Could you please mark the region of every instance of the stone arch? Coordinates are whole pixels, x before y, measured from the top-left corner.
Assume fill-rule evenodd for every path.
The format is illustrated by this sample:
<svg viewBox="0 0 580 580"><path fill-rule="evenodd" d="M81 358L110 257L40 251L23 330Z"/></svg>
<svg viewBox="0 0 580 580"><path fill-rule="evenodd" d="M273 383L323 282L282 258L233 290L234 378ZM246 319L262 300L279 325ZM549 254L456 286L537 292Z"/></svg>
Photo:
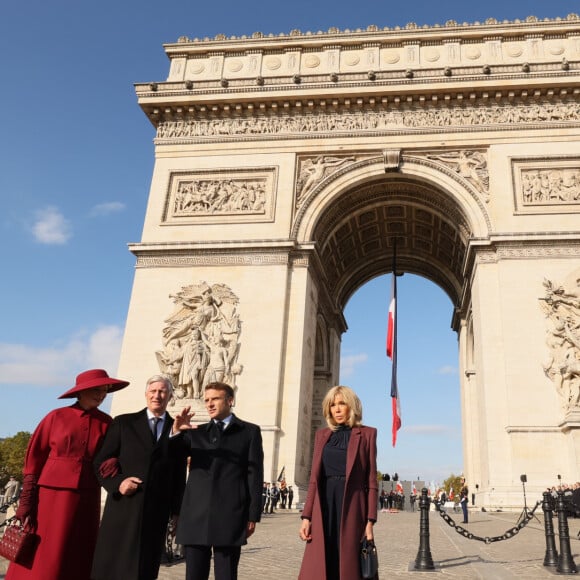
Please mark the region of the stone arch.
<svg viewBox="0 0 580 580"><path fill-rule="evenodd" d="M297 212L292 233L299 243L315 241L338 307L342 309L351 295L360 285L378 275L392 270L393 240L398 239L397 264L402 271L419 274L433 281L445 290L454 304L458 304L464 283L462 271L470 239L486 239L492 226L482 195L462 177L426 157L403 154L397 171L385 172L383 157L374 157L350 164L321 181L302 202ZM363 252L367 259L360 259Z"/></svg>

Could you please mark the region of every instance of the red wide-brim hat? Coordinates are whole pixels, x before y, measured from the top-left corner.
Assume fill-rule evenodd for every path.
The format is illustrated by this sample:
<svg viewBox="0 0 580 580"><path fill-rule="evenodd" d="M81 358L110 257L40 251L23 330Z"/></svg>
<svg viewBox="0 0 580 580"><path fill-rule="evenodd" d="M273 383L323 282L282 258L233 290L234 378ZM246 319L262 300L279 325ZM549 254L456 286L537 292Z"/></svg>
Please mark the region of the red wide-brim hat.
<svg viewBox="0 0 580 580"><path fill-rule="evenodd" d="M85 390L101 386L108 386L108 392L111 393L122 389L129 385L129 382L109 377L108 373L102 369L92 369L79 374L76 378L76 385L60 396L59 399L70 398L75 398L79 392Z"/></svg>

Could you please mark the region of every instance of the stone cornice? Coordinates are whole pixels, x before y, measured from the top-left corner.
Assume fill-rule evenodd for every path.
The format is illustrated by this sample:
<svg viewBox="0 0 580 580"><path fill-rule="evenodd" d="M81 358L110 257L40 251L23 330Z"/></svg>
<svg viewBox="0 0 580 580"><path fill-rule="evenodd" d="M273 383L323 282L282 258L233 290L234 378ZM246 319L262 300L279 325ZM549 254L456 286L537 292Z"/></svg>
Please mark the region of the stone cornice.
<svg viewBox="0 0 580 580"><path fill-rule="evenodd" d="M408 105L454 105L472 103L512 103L516 100L531 101L541 98L568 97L578 98L580 79L580 63L577 69L563 73L555 66L552 75L548 70L536 75L522 75L514 68L512 72L488 76L471 71L459 79L457 75L453 80L443 77L440 73L406 80L400 74L379 81L370 82L361 74L337 83L330 84L323 79L312 78L308 84L304 83L298 88L290 83L257 88L235 85L224 91L217 82L208 82L198 89L187 89L184 83L165 83L152 92L149 85L136 85L140 105L150 118L182 118L225 114L235 118L241 115L288 114L295 112L314 112L318 110L355 109L363 105L388 105L397 107Z"/></svg>
<svg viewBox="0 0 580 580"><path fill-rule="evenodd" d="M181 252L230 251L234 250L247 251L255 250L260 251L264 249L275 251L290 251L299 247L295 242L284 239L260 239L258 240L251 240L213 241L161 242L148 242L132 243L128 245L130 251L136 255L147 252Z"/></svg>
<svg viewBox="0 0 580 580"><path fill-rule="evenodd" d="M299 106L308 111L313 106L348 106L347 100L389 98L389 102L428 99L468 101L490 94L492 98L519 98L521 93L573 91L580 75L580 18L574 14L564 19L540 20L530 17L524 21L500 22L489 19L485 24L461 25L449 22L443 27L420 27L409 25L403 29L381 29L370 27L364 31L332 31L316 34L293 33L276 37L257 33L249 37L192 41L184 37L176 44L164 45L172 64L166 82L136 83L136 90L140 105L154 123L163 115L198 114L206 107L209 114L262 114L276 108L278 113L285 114Z"/></svg>
<svg viewBox="0 0 580 580"><path fill-rule="evenodd" d="M308 266L309 256L313 248L312 244L297 244L291 241L279 240L260 240L256 241L218 242L188 242L178 243L174 242L142 243L129 244L129 249L137 258L136 268L183 267L196 265L215 266L234 266L239 265L266 266L277 265Z"/></svg>
<svg viewBox="0 0 580 580"><path fill-rule="evenodd" d="M518 233L496 233L485 239L473 239L469 241L463 271L466 276L468 271L474 272L474 263L495 263L503 259L535 259L555 256L576 258L580 256L580 239L575 232L549 232L544 233L528 232Z"/></svg>
<svg viewBox="0 0 580 580"><path fill-rule="evenodd" d="M231 50L247 50L250 45L254 49L275 46L282 43L285 47L291 43L296 46L321 45L337 45L344 41L342 37L348 34L350 43L371 43L381 42L384 35L388 33L390 42L412 42L415 37L445 38L452 41L461 38L499 37L516 34L529 35L539 32L544 33L554 31L561 34L563 30L577 31L578 22L580 18L577 14L572 13L563 18L541 19L531 15L523 19L498 21L494 18L488 18L484 22L462 23L452 20L439 24L421 26L413 22L408 23L404 26L382 27L372 25L354 30L341 30L333 27L326 31L304 32L296 29L287 34L281 33L277 35L255 32L251 35L233 36L228 37L220 33L213 38L206 37L202 39L181 36L176 43L169 43L164 46L168 54L187 54L194 50L219 51L227 48Z"/></svg>

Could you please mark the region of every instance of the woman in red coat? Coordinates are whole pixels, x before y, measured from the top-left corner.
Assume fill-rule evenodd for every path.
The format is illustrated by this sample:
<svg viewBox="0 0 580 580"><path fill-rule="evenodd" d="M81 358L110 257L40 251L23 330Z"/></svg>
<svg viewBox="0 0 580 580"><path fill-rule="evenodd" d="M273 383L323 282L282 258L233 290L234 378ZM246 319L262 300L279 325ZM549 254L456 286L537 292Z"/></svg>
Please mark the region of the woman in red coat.
<svg viewBox="0 0 580 580"><path fill-rule="evenodd" d="M361 426L362 414L362 405L356 394L349 387L337 386L329 390L323 401L322 408L328 427L316 432L311 473L307 496L302 515L300 537L307 543L298 580L355 580L361 578L359 557L361 540L365 537L370 540L374 539L373 528L377 515L378 488L376 466L376 428Z"/></svg>
<svg viewBox="0 0 580 580"><path fill-rule="evenodd" d="M35 527L40 541L31 567L10 563L5 580L89 580L93 555L100 520L100 487L93 470L92 461L112 420L109 415L97 409L108 393L127 387L128 382L112 378L102 369L87 370L78 375L75 386L58 398L77 398L77 402L70 406L52 410L38 425L28 445L23 473L24 479L16 516L20 521Z"/></svg>

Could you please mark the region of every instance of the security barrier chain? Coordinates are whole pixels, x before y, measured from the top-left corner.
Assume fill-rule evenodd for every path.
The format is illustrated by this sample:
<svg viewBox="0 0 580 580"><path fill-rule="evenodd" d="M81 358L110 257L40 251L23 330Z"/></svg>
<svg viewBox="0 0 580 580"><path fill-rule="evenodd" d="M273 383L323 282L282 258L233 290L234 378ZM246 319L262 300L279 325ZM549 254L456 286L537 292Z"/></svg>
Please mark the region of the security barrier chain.
<svg viewBox="0 0 580 580"><path fill-rule="evenodd" d="M448 525L455 529L456 532L468 539L480 541L488 544L511 539L516 535L533 519L535 510L541 505L541 501L538 501L532 510L526 512L516 526L505 531L501 536L485 537L481 537L474 534L463 527L456 524L452 518L436 504L436 508L440 515Z"/></svg>

